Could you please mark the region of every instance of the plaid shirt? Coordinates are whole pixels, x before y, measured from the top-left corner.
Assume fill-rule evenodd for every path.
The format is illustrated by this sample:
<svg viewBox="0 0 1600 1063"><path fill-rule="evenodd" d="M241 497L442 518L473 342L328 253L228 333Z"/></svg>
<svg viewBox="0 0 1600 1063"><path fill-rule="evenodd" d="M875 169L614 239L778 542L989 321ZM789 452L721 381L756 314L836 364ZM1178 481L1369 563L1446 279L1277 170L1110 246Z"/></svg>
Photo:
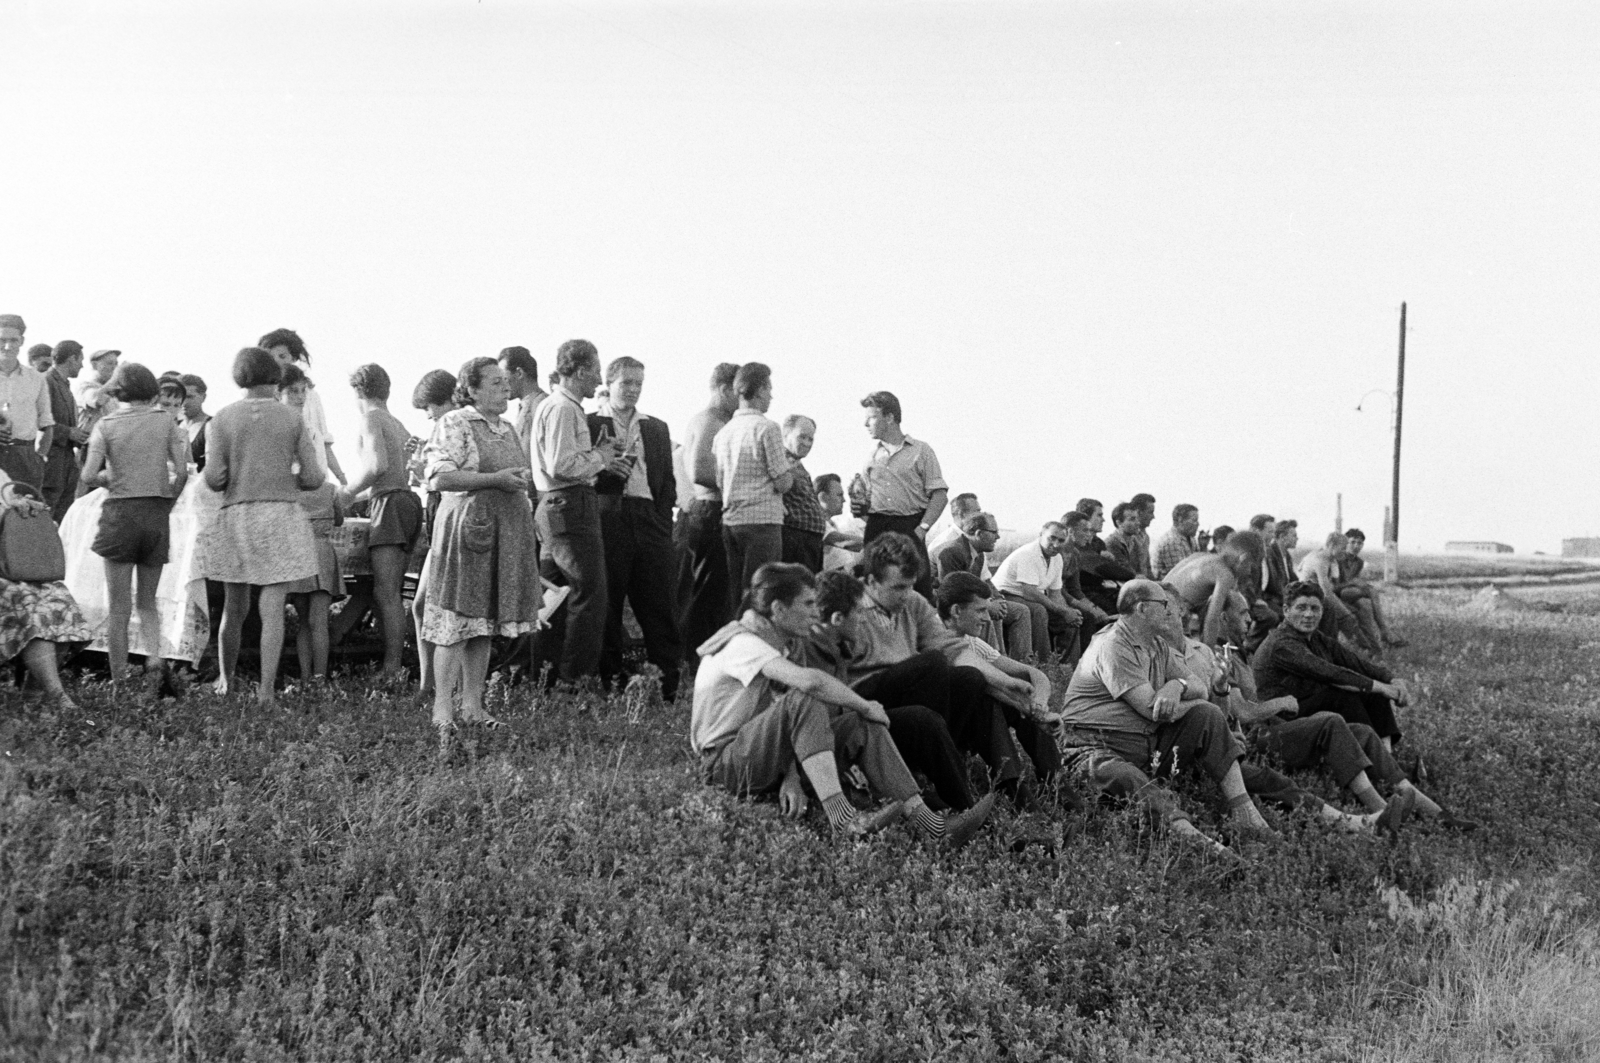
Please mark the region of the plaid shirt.
<svg viewBox="0 0 1600 1063"><path fill-rule="evenodd" d="M782 497L784 508L784 526L820 536L828 530L828 525L817 498L812 479L801 460L788 453L795 482Z"/></svg>
<svg viewBox="0 0 1600 1063"><path fill-rule="evenodd" d="M777 424L755 409L740 409L716 434L712 446L723 505L722 521L725 526L756 525L783 525L785 513L784 497L774 488L774 481L789 470L790 463L782 445L782 432Z"/></svg>
<svg viewBox="0 0 1600 1063"><path fill-rule="evenodd" d="M1165 533L1157 543L1152 566L1152 579L1161 580L1184 558L1197 551L1194 541L1182 535L1174 528Z"/></svg>

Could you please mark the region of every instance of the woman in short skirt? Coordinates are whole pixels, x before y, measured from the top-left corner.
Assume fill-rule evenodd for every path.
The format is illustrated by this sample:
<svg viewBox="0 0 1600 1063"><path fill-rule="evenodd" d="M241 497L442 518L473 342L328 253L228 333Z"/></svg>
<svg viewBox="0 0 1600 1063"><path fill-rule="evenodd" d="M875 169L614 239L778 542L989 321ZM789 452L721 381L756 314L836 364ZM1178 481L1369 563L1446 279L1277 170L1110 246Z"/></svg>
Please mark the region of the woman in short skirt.
<svg viewBox="0 0 1600 1063"><path fill-rule="evenodd" d="M279 365L270 353L259 348L243 348L235 358L232 377L246 397L220 410L208 425L206 484L224 496L218 517L204 538L206 577L225 583L226 598L219 636L221 671L216 690L226 694L232 687L252 586L261 587L258 610L261 622L259 703L272 703L283 641L285 601L293 583L318 574L319 566L310 522L299 503L300 490L315 490L326 477L312 437L299 412L278 402Z"/></svg>

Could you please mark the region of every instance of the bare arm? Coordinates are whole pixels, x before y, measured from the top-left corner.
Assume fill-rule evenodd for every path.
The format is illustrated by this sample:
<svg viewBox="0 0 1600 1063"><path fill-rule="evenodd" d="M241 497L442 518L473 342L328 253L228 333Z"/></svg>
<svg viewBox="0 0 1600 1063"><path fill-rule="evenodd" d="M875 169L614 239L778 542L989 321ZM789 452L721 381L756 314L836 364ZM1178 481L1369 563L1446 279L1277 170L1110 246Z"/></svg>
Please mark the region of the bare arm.
<svg viewBox="0 0 1600 1063"><path fill-rule="evenodd" d="M189 446L187 436L183 429L174 425L169 441L168 459L171 463L174 471L173 488L176 494L181 494L188 477Z"/></svg>
<svg viewBox="0 0 1600 1063"><path fill-rule="evenodd" d="M363 417L357 436L357 474L355 479L346 485L345 489L352 498L370 488L389 470L388 450L382 421L376 412L366 412ZM328 452L330 471L333 467L331 448Z"/></svg>
<svg viewBox="0 0 1600 1063"><path fill-rule="evenodd" d="M1224 571L1215 578L1213 588L1208 603L1201 639L1208 645L1214 646L1218 641L1226 638L1228 633L1227 612L1229 595L1234 591L1236 582L1231 572Z"/></svg>
<svg viewBox="0 0 1600 1063"><path fill-rule="evenodd" d="M105 470L105 450L104 439L97 425L90 435L88 448L80 476L80 482L91 488L107 485L107 479L103 474Z"/></svg>
<svg viewBox="0 0 1600 1063"><path fill-rule="evenodd" d="M863 698L843 683L822 671L803 667L780 656L762 667L762 674L768 678L805 693L826 703L854 711L870 722L888 724L888 718L880 703Z"/></svg>

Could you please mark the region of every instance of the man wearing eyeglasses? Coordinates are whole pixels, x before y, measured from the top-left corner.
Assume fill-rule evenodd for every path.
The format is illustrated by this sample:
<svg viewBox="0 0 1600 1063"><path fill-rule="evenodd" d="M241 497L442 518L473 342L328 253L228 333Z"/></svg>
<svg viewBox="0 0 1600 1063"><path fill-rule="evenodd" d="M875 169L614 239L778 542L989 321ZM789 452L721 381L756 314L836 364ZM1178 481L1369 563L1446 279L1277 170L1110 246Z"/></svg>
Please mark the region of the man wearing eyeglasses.
<svg viewBox="0 0 1600 1063"><path fill-rule="evenodd" d="M1210 686L1173 670L1165 638L1170 626L1167 595L1158 583L1140 578L1124 585L1118 597L1118 621L1101 631L1091 642L1067 686L1060 728L1064 762L1103 795L1139 800L1174 833L1221 852L1226 847L1198 831L1172 794L1152 780L1196 768L1219 783L1236 826L1259 835L1272 833L1247 793L1238 761L1244 751L1231 734L1225 713L1209 701Z"/></svg>

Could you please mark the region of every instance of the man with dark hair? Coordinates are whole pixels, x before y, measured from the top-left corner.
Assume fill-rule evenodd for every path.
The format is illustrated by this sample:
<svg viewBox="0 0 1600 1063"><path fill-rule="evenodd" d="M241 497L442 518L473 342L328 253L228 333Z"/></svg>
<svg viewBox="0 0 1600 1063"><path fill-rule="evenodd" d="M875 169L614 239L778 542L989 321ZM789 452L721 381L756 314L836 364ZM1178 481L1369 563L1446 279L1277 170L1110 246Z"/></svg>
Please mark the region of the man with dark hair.
<svg viewBox="0 0 1600 1063"><path fill-rule="evenodd" d="M1408 640L1394 634L1386 618L1378 588L1363 578L1365 562L1361 556L1366 540L1365 532L1358 528L1351 528L1346 533L1348 548L1346 554L1340 559L1337 579L1338 595L1361 619L1363 627L1377 632L1385 647L1398 648L1408 645Z"/></svg>
<svg viewBox="0 0 1600 1063"><path fill-rule="evenodd" d="M1348 541L1344 533L1336 531L1326 535L1323 546L1304 555L1295 567L1294 576L1297 580L1313 582L1323 590L1324 609L1321 622L1324 633L1335 639L1342 634L1350 643L1373 657L1381 656L1383 648L1382 636L1374 624L1370 629L1363 627L1358 614L1338 597L1340 563L1348 551Z"/></svg>
<svg viewBox="0 0 1600 1063"><path fill-rule="evenodd" d="M180 378L186 389L183 420L180 424L184 429L189 443L190 461L196 465L197 470L203 470L206 463L206 442L205 427L211 418L203 409L208 393L207 385L203 378L195 374L183 374Z"/></svg>
<svg viewBox="0 0 1600 1063"><path fill-rule="evenodd" d="M965 515L961 522L962 535L940 550L935 557L936 575L941 584L949 575L958 572L970 573L992 587L992 572L987 557L997 544L999 531L996 518L991 514L980 511ZM996 593L986 601L991 621L984 635L992 646L1020 659L1034 652L1032 612L1026 604L1009 600Z"/></svg>
<svg viewBox="0 0 1600 1063"><path fill-rule="evenodd" d="M898 398L888 391L875 391L860 402L866 410L865 425L875 445L861 473L866 490L865 511L857 515L866 518L865 542L869 544L879 535L892 531L907 535L914 541L922 562L916 590L931 602L933 593L932 568L925 542L926 534L945 508L948 490L935 452L924 442L911 438L902 430L902 410Z"/></svg>
<svg viewBox="0 0 1600 1063"><path fill-rule="evenodd" d="M1216 554L1196 553L1184 558L1169 575L1169 581L1191 612L1202 615L1200 641L1210 647L1223 642L1238 645L1245 639L1248 604L1243 589L1249 576L1258 565L1262 547L1258 536L1251 532L1239 532L1232 535Z"/></svg>
<svg viewBox="0 0 1600 1063"><path fill-rule="evenodd" d="M1093 639L1068 684L1062 712L1064 762L1105 796L1139 800L1175 834L1219 851L1225 848L1196 829L1171 793L1152 780L1198 769L1220 786L1236 825L1263 835L1272 833L1249 797L1239 764L1243 749L1231 734L1225 714L1206 699L1211 693L1205 684L1173 674L1165 641L1169 623L1167 594L1156 582L1140 579L1126 583L1119 594L1119 619Z"/></svg>
<svg viewBox="0 0 1600 1063"><path fill-rule="evenodd" d="M1107 549L1113 562L1135 574L1136 578L1149 578L1148 556L1141 554L1139 544L1141 509L1133 502L1124 502L1114 506L1111 516L1113 530L1106 538Z"/></svg>
<svg viewBox="0 0 1600 1063"><path fill-rule="evenodd" d="M1148 575L1153 572L1153 561L1151 551L1151 544L1148 529L1154 523L1156 508L1156 500L1153 495L1146 493L1136 493L1129 502L1138 509L1140 518L1139 529L1135 539L1135 544L1138 555L1142 560L1141 574Z"/></svg>
<svg viewBox="0 0 1600 1063"><path fill-rule="evenodd" d="M794 474L784 448L780 426L765 416L771 404L773 391L769 366L753 361L740 367L733 384L739 397L739 407L727 424L716 433L712 446L717 468L717 481L722 503L722 530L728 568L729 592L728 610L737 611L738 601L758 568L782 559L783 496L793 484Z"/></svg>
<svg viewBox="0 0 1600 1063"><path fill-rule="evenodd" d="M73 397L71 381L79 375L85 362L82 345L72 340L62 340L52 351L53 364L45 375L50 394L52 414L56 427L47 456L43 488L46 504L50 506L53 519L60 524L77 494L80 468L76 448L87 443L89 435L77 428L78 416L77 405Z"/></svg>
<svg viewBox="0 0 1600 1063"><path fill-rule="evenodd" d="M1133 571L1113 559L1107 543L1100 534L1104 527L1106 518L1104 506L1098 499L1085 497L1079 500L1074 510L1084 516L1088 537L1087 545L1075 549L1080 569L1080 577L1085 597L1107 615L1115 613L1117 592L1122 584L1137 577Z"/></svg>
<svg viewBox="0 0 1600 1063"><path fill-rule="evenodd" d="M869 542L863 551L867 608L851 646L848 673L855 691L888 707L921 704L941 715L958 747L978 754L989 766L997 787L1021 808L1033 799L1023 786L1020 759L1005 725L1011 721L1042 782L1051 782L1059 762L1053 738L1032 722L991 697L984 674L976 668L953 665L965 646L963 640L943 626L934 607L913 591L922 557L910 537L890 531Z"/></svg>
<svg viewBox="0 0 1600 1063"><path fill-rule="evenodd" d="M53 364L53 347L47 343L39 343L31 346L28 351L27 360L29 366L39 373L48 373Z"/></svg>
<svg viewBox="0 0 1600 1063"><path fill-rule="evenodd" d="M383 678L404 678L406 672L403 656L407 620L402 598L405 570L423 524L423 503L409 487L406 447L411 433L386 407L392 386L387 372L375 363L360 365L349 378L360 413L355 476L340 492L341 502L348 505L363 495L370 500L369 558L372 570L372 601L384 638ZM347 603L339 618L352 617L351 621L339 623L329 637L337 644L365 611L365 602L354 600Z"/></svg>
<svg viewBox="0 0 1600 1063"><path fill-rule="evenodd" d="M811 418L798 414L791 414L783 420L782 428L784 448L793 474L793 482L783 496L784 514L782 533L783 562L803 565L814 574L822 572L825 534L829 529L818 499L814 483L803 462L814 446L816 424Z"/></svg>
<svg viewBox="0 0 1600 1063"><path fill-rule="evenodd" d="M509 346L500 351L498 359L512 398L518 400L519 407L515 422L524 451L528 454L531 468L532 461L534 416L538 406L549 395L540 387L537 362L525 346Z"/></svg>
<svg viewBox="0 0 1600 1063"><path fill-rule="evenodd" d="M697 666L699 658L693 651L722 626L732 614L727 561L722 532L722 503L712 442L739 405L734 383L739 366L722 362L713 369L710 381L710 398L706 406L691 418L683 435L682 456L686 477L692 485L693 499L679 517L674 536L681 552L679 575L680 625L689 654L690 669Z"/></svg>
<svg viewBox="0 0 1600 1063"><path fill-rule="evenodd" d="M672 534L672 511L678 494L667 423L637 409L645 377L644 363L625 355L612 360L605 371L609 394L599 410L587 417L591 437L603 444L609 439L617 440L629 469L625 477L602 471L595 482L605 556L608 599L600 675L608 681L623 675L623 602L630 603L643 636L647 660L661 672L661 696L669 704L676 698L684 649L678 624L674 584L676 568Z"/></svg>
<svg viewBox="0 0 1600 1063"><path fill-rule="evenodd" d="M1173 527L1158 540L1152 560L1152 577L1159 581L1183 559L1199 550L1195 539L1199 526L1199 509L1191 504L1181 504L1173 508Z"/></svg>
<svg viewBox="0 0 1600 1063"><path fill-rule="evenodd" d="M1059 723L1059 716L1050 711L1051 683L1041 670L1008 656L985 638L985 630L992 625L988 607L994 593L991 586L972 572L955 571L942 578L938 585L938 611L947 628L964 639L967 645L956 664L979 666L989 681L991 696L1012 706L1046 727L1052 727Z"/></svg>
<svg viewBox="0 0 1600 1063"><path fill-rule="evenodd" d="M816 497L826 528L823 539L824 553L824 570L850 571L859 560L863 544L862 536L855 531L840 527L836 521L845 512L847 498L841 477L833 472L817 475L813 483Z"/></svg>
<svg viewBox="0 0 1600 1063"><path fill-rule="evenodd" d="M534 419L534 480L540 496L534 520L542 551L541 567L548 578L564 580L570 591L564 605L564 632L552 627L539 641L540 658L553 662L559 656L558 678L570 682L595 673L603 649L609 599L599 509L594 484L599 473L607 471L626 481L632 470L624 456L622 439L612 439L608 446L595 446L581 403L593 395L601 380L598 351L592 342L582 339L565 341L558 350L556 364L559 381L552 395L538 406Z"/></svg>
<svg viewBox="0 0 1600 1063"><path fill-rule="evenodd" d="M26 325L19 315L0 314L0 468L14 480L27 484L37 490L42 488L45 471L45 457L49 452L55 434L50 390L45 377L20 360Z"/></svg>

